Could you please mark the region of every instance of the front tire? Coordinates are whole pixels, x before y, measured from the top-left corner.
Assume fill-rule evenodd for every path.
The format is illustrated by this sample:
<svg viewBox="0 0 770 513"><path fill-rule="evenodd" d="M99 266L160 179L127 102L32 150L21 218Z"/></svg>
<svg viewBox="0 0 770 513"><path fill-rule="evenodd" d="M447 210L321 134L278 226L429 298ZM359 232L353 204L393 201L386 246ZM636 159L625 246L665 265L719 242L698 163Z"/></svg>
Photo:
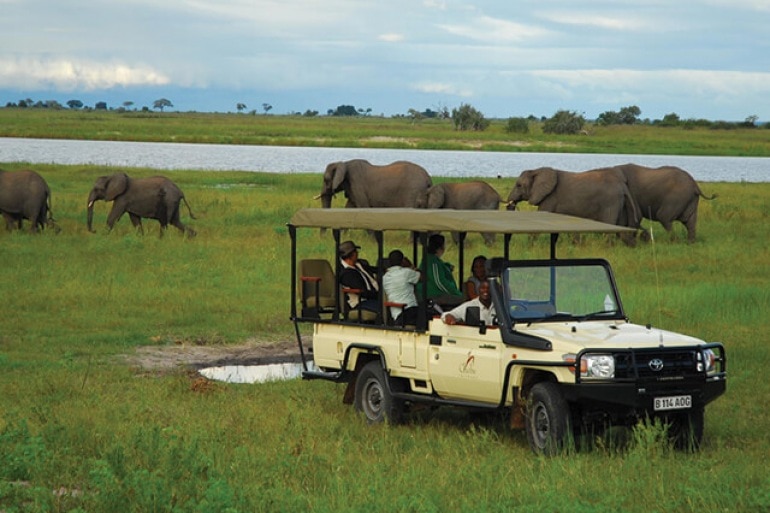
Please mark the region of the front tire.
<svg viewBox="0 0 770 513"><path fill-rule="evenodd" d="M669 437L675 449L688 452L694 452L698 450L701 444L704 430L704 406L698 406L689 411L672 415L668 419L669 423Z"/></svg>
<svg viewBox="0 0 770 513"><path fill-rule="evenodd" d="M369 424L381 423L385 421L396 424L401 422L403 414L403 402L391 396L391 390L389 381L380 362L373 361L366 364L360 371L356 380L355 395L354 403L357 410L364 414Z"/></svg>
<svg viewBox="0 0 770 513"><path fill-rule="evenodd" d="M556 383L548 382L537 383L532 389L528 399L526 417L526 432L531 449L538 455L552 456L561 452L564 448L571 432L570 412L568 404L564 399Z"/></svg>

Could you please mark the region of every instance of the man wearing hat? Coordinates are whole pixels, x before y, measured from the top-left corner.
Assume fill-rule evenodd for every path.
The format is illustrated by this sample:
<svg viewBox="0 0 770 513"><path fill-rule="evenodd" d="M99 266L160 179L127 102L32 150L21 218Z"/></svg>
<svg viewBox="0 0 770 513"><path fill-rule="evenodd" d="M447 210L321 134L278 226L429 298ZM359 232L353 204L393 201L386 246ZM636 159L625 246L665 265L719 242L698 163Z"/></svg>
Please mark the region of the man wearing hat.
<svg viewBox="0 0 770 513"><path fill-rule="evenodd" d="M350 309L363 309L379 313L379 304L378 295L379 287L377 281L374 277L374 269L370 267L366 261L358 259L358 250L361 248L352 241L345 241L339 245L338 251L341 261L342 269L339 276L339 282L343 287L360 290L358 294L346 293L346 300Z"/></svg>

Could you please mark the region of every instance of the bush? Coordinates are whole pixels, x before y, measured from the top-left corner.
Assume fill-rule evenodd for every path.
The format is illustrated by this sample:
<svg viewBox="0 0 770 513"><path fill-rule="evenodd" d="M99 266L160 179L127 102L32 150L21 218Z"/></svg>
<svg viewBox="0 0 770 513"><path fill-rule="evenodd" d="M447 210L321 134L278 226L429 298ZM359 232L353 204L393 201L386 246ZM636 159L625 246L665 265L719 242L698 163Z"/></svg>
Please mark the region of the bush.
<svg viewBox="0 0 770 513"><path fill-rule="evenodd" d="M505 131L508 133L520 133L525 134L529 132L529 123L527 118L519 117L513 117L509 118L505 127Z"/></svg>
<svg viewBox="0 0 770 513"><path fill-rule="evenodd" d="M585 118L576 112L561 110L555 113L552 117L545 120L543 127L543 133L560 134L579 134L586 122Z"/></svg>
<svg viewBox="0 0 770 513"><path fill-rule="evenodd" d="M452 109L452 119L456 130L464 131L468 130L481 131L485 130L489 126L490 121L484 118L483 114L469 104L463 104L459 108Z"/></svg>

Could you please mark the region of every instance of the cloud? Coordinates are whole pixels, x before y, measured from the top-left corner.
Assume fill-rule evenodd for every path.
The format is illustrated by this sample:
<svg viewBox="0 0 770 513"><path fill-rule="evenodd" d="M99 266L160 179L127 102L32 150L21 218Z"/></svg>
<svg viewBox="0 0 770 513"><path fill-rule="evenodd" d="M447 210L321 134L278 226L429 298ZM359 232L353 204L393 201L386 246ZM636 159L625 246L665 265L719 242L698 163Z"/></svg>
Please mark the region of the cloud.
<svg viewBox="0 0 770 513"><path fill-rule="evenodd" d="M549 13L544 13L542 17L552 22L565 25L581 26L620 31L630 30L635 31L648 30L657 28L662 30L661 26L647 21L639 17L631 17L626 14L621 16L614 17L595 13L591 14L583 12L579 13L573 12L553 12Z"/></svg>
<svg viewBox="0 0 770 513"><path fill-rule="evenodd" d="M731 94L739 95L745 92L762 90L770 93L770 72L751 72L677 69L659 70L604 69L585 69L581 70L537 70L529 72L532 76L560 83L575 88L609 89L622 90L645 89L655 84L657 89L662 84L666 84L669 88L680 87L703 93Z"/></svg>
<svg viewBox="0 0 770 513"><path fill-rule="evenodd" d="M393 33L389 33L385 34L378 35L378 40L386 42L401 42L405 40L405 36L403 34Z"/></svg>
<svg viewBox="0 0 770 513"><path fill-rule="evenodd" d="M117 87L165 85L171 83L169 78L147 66L133 66L120 63L103 63L71 59L55 59L49 60L29 58L0 58L0 87L38 89L52 88L64 91L73 91L77 90L92 91Z"/></svg>
<svg viewBox="0 0 770 513"><path fill-rule="evenodd" d="M528 25L488 16L480 16L473 18L468 24L441 24L437 26L450 34L476 40L491 43L520 42L542 37L547 35L549 31L533 25Z"/></svg>
<svg viewBox="0 0 770 513"><path fill-rule="evenodd" d="M414 85L413 89L421 93L453 95L463 97L469 97L473 96L472 91L465 89L461 89L451 84L435 82L421 82Z"/></svg>

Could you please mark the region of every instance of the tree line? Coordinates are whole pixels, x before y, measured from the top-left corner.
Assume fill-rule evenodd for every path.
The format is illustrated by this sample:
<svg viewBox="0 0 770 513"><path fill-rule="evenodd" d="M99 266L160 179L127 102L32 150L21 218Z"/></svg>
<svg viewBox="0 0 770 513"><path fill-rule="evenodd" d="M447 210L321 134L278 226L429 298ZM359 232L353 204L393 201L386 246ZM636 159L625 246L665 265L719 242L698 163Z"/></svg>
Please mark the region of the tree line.
<svg viewBox="0 0 770 513"><path fill-rule="evenodd" d="M624 106L617 111L604 111L592 122L600 126L645 124L663 127L702 128L720 129L757 128L758 116L754 115L747 116L742 122L714 121L703 119L682 119L675 113L666 114L661 120L640 119L642 111L637 105ZM505 129L508 133L518 133L525 134L529 132L531 123L538 122L542 124L542 132L550 134L576 134L587 133L585 127L589 122L582 113L568 110L559 110L550 117L543 116L538 118L533 115L525 117L511 117L506 120ZM484 114L470 104L463 103L458 107L451 109L442 105L434 110L429 108L422 111L410 107L406 114L398 114L392 117L410 118L414 124L424 119L441 119L450 120L457 131L485 131L491 122ZM5 108L39 108L64 109L65 107L55 100L37 101L28 98L6 104ZM327 110L326 115L337 117L371 116L372 108L357 108L352 105L340 105L335 108ZM93 108L84 105L80 100L73 99L66 102L67 107L72 110L108 110L107 102L96 102ZM173 108L173 103L164 97L154 101L152 108L163 112L167 108ZM304 113L292 112L288 114L310 117L319 116L319 111L307 109ZM131 101L125 101L117 111L129 111L135 103ZM266 116L273 108L269 103L262 103L262 110ZM249 108L245 103L239 102L235 106L239 113ZM770 129L770 122L760 126ZM149 107L143 106L141 111L149 111ZM251 114L256 115L256 110L251 110Z"/></svg>

